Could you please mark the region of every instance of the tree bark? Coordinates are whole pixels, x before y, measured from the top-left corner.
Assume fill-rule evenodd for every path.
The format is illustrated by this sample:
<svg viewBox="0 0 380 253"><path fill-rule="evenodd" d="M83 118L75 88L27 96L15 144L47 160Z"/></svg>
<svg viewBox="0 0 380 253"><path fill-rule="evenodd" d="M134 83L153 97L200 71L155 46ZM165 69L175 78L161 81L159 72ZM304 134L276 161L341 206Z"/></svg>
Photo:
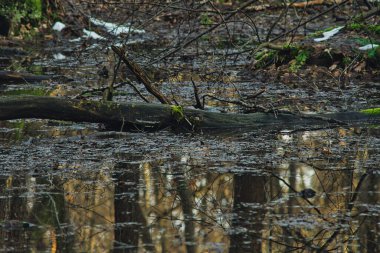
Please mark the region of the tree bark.
<svg viewBox="0 0 380 253"><path fill-rule="evenodd" d="M265 131L278 130L299 130L332 127L349 124L350 126L354 125L377 124L380 122L380 115L355 112L347 112L328 114L323 114L314 116L304 115L297 115L289 113L263 113L241 114L232 114L209 112L193 109L184 108L180 114L177 107L161 104L131 103L121 103L72 99L53 97L21 96L6 97L0 97L0 120L7 120L27 118L32 118L61 120L77 122L82 122L103 123L112 128L117 130L130 131L142 130L149 131L159 130L167 127L184 128L188 130L199 130L203 131L208 130L232 130L236 131L241 128L248 129L261 129Z"/></svg>
<svg viewBox="0 0 380 253"><path fill-rule="evenodd" d="M44 80L50 80L53 78L45 75L35 75L28 73L24 73L12 71L6 71L2 70L1 72L0 70L0 84L9 83L19 83L40 82Z"/></svg>

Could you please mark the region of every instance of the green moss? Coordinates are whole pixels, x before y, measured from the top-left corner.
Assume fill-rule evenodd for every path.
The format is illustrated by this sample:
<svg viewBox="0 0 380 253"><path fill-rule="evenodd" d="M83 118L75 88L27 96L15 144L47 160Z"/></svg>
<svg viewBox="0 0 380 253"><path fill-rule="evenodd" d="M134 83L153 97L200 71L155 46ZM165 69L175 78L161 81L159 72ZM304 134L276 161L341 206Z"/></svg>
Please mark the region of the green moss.
<svg viewBox="0 0 380 253"><path fill-rule="evenodd" d="M349 66L352 62L352 61L351 57L347 56L345 56L344 58L343 56L342 62L344 65L345 66Z"/></svg>
<svg viewBox="0 0 380 253"><path fill-rule="evenodd" d="M200 24L203 25L212 25L213 23L213 22L209 15L208 15L204 13L202 13L200 17Z"/></svg>
<svg viewBox="0 0 380 253"><path fill-rule="evenodd" d="M380 25L369 25L368 29L373 32L377 34L380 34Z"/></svg>
<svg viewBox="0 0 380 253"><path fill-rule="evenodd" d="M290 71L294 72L298 71L301 67L305 65L307 60L309 59L310 53L306 50L301 50L303 49L299 50L297 55L295 56L294 60L291 61L290 67Z"/></svg>
<svg viewBox="0 0 380 253"><path fill-rule="evenodd" d="M31 89L13 90L8 90L0 92L1 95L14 96L25 95L40 96L44 96L49 95L50 91L49 91L45 89L39 88L35 88L37 89Z"/></svg>
<svg viewBox="0 0 380 253"><path fill-rule="evenodd" d="M363 29L363 27L364 25L360 23L351 23L349 24L345 27L349 30L359 31L359 30Z"/></svg>
<svg viewBox="0 0 380 253"><path fill-rule="evenodd" d="M378 61L379 58L380 60L380 47L375 47L371 49L364 52L368 57L370 59L375 60L373 61ZM362 46L370 44L380 44L380 42L376 40L373 40L365 38L355 38L356 43L357 43Z"/></svg>
<svg viewBox="0 0 380 253"><path fill-rule="evenodd" d="M184 119L185 115L184 117L183 107L181 106L176 106L172 105L171 108L171 113L175 119L176 119L178 123L179 122Z"/></svg>
<svg viewBox="0 0 380 253"><path fill-rule="evenodd" d="M24 134L25 124L25 120L19 120L21 121L16 122L15 127L17 130L15 137L16 140L21 140L23 138Z"/></svg>
<svg viewBox="0 0 380 253"><path fill-rule="evenodd" d="M380 34L380 25L369 25L362 23L351 23L346 26L348 30L350 30L358 32L365 31L377 34Z"/></svg>
<svg viewBox="0 0 380 253"><path fill-rule="evenodd" d="M256 68L262 68L267 66L271 64L281 65L282 64L290 64L290 71L295 72L305 65L309 58L311 54L310 49L305 49L300 46L292 44L285 44L284 46L276 48L268 49L258 52L255 56L255 62L254 64Z"/></svg>
<svg viewBox="0 0 380 253"><path fill-rule="evenodd" d="M368 115L380 115L380 108L372 108L368 109L365 109L360 111L360 112L365 114Z"/></svg>
<svg viewBox="0 0 380 253"><path fill-rule="evenodd" d="M369 59L375 59L377 56L377 48L373 48L367 51L367 56L368 54Z"/></svg>
<svg viewBox="0 0 380 253"><path fill-rule="evenodd" d="M274 50L265 50L260 52L255 55L255 67L260 68L266 67L267 66L278 61L278 51Z"/></svg>

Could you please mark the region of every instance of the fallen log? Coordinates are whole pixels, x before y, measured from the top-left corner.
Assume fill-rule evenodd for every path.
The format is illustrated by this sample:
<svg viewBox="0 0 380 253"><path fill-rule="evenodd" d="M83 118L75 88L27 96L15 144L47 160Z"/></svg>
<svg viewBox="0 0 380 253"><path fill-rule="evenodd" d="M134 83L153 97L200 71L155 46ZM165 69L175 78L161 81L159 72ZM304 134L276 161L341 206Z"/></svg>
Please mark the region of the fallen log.
<svg viewBox="0 0 380 253"><path fill-rule="evenodd" d="M45 75L36 75L28 73L24 73L12 71L0 71L0 84L9 83L28 83L39 82L45 80L50 80L53 78Z"/></svg>
<svg viewBox="0 0 380 253"><path fill-rule="evenodd" d="M27 118L50 119L77 122L103 123L115 130L132 131L140 130L153 131L169 127L179 128L193 131L200 130L226 130L251 129L268 131L285 129L292 130L323 128L347 125L364 125L380 123L380 108L370 109L359 112L348 112L313 115L301 115L282 112L278 113L229 114L203 111L195 109L190 109L162 104L132 103L121 103L50 97L25 96L0 97L0 120L7 120Z"/></svg>

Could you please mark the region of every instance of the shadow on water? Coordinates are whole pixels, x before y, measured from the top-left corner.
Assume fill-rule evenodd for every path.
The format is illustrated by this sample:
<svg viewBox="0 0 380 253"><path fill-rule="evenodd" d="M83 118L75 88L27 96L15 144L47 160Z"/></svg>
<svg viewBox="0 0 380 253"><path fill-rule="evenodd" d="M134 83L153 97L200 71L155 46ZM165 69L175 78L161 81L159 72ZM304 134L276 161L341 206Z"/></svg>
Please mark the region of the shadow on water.
<svg viewBox="0 0 380 253"><path fill-rule="evenodd" d="M376 130L352 129L339 129L277 134L245 133L209 136L197 135L177 135L169 132L147 133L87 132L83 135L73 135L69 125L58 138L31 137L27 136L16 141L1 141L0 245L2 251L103 252L323 252L379 252L379 216L378 167L379 135Z"/></svg>

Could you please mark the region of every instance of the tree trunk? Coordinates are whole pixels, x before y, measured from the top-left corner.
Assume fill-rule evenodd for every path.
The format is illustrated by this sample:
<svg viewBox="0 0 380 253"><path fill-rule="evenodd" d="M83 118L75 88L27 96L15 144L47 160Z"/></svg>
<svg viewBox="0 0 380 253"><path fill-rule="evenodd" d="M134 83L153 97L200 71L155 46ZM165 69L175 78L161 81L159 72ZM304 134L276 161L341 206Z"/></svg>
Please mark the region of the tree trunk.
<svg viewBox="0 0 380 253"><path fill-rule="evenodd" d="M62 120L77 122L82 122L103 123L114 129L126 131L142 130L151 131L162 129L167 127L182 128L186 130L199 130L203 131L208 130L232 130L236 131L241 128L248 129L262 129L266 131L286 129L291 130L310 129L331 127L350 124L350 126L354 125L377 124L380 122L380 113L375 113L371 114L358 112L347 112L309 116L310 115L297 115L289 113L263 113L241 114L232 114L209 112L193 109L184 109L174 106L159 104L133 103L120 103L70 99L66 98L27 96L16 96L12 97L0 97L0 120L8 120L26 118L32 118Z"/></svg>

